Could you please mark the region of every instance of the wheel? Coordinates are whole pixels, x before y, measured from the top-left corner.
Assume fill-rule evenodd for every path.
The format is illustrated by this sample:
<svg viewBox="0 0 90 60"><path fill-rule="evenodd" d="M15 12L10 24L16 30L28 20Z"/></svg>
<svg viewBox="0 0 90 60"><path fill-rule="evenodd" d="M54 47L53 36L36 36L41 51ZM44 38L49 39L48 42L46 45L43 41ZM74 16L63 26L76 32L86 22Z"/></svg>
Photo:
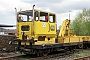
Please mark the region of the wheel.
<svg viewBox="0 0 90 60"><path fill-rule="evenodd" d="M44 55L43 54L42 50L37 50L37 51L36 55L39 57Z"/></svg>
<svg viewBox="0 0 90 60"><path fill-rule="evenodd" d="M43 50L43 56L47 56L49 52L47 51L49 50L45 50L44 52Z"/></svg>
<svg viewBox="0 0 90 60"><path fill-rule="evenodd" d="M79 44L79 48L83 49L83 44Z"/></svg>

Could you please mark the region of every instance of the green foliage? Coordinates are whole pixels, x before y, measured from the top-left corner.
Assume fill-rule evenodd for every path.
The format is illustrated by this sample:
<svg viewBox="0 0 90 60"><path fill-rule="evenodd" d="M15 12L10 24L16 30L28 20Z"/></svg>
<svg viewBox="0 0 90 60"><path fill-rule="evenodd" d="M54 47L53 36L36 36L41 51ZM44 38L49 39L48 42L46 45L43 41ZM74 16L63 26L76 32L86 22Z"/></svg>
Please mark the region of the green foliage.
<svg viewBox="0 0 90 60"><path fill-rule="evenodd" d="M81 53L74 53L73 55L74 57L85 56L85 53L79 52Z"/></svg>
<svg viewBox="0 0 90 60"><path fill-rule="evenodd" d="M82 13L80 13L75 17L75 21L74 19L73 22L71 24L71 29L73 29L76 35L79 36L90 36L90 26L89 28L90 24L90 9L83 9Z"/></svg>

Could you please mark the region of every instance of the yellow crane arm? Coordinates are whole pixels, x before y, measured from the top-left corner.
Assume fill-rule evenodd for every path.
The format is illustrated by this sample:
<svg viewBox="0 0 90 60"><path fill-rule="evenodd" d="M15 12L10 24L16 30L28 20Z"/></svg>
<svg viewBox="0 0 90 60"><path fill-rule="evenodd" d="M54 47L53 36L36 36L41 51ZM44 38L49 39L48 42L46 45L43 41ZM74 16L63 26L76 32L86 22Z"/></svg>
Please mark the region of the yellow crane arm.
<svg viewBox="0 0 90 60"><path fill-rule="evenodd" d="M59 36L64 36L62 37L66 36L69 36L70 30L70 20L66 19L67 20L64 20L60 29Z"/></svg>

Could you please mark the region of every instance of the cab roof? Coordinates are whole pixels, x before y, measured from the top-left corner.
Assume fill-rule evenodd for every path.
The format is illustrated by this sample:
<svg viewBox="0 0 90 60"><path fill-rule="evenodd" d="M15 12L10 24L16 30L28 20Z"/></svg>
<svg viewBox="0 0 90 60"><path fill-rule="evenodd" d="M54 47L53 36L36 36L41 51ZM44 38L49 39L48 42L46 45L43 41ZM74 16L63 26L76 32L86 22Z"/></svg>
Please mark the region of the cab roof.
<svg viewBox="0 0 90 60"><path fill-rule="evenodd" d="M30 15L34 12L32 12L33 10L26 10L24 11L20 11L16 13L19 14L25 14ZM36 11L43 13L44 12L45 13L54 14L55 16L55 13L45 11L39 10L34 9L35 12Z"/></svg>

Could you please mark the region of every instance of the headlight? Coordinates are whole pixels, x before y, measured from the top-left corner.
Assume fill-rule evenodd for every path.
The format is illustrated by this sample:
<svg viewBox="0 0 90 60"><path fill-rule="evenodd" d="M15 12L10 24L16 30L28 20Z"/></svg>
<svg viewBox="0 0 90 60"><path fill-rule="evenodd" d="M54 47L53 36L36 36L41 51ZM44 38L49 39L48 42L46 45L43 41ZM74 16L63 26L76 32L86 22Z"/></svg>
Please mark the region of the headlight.
<svg viewBox="0 0 90 60"><path fill-rule="evenodd" d="M55 28L52 24L51 29L53 32L55 29Z"/></svg>

